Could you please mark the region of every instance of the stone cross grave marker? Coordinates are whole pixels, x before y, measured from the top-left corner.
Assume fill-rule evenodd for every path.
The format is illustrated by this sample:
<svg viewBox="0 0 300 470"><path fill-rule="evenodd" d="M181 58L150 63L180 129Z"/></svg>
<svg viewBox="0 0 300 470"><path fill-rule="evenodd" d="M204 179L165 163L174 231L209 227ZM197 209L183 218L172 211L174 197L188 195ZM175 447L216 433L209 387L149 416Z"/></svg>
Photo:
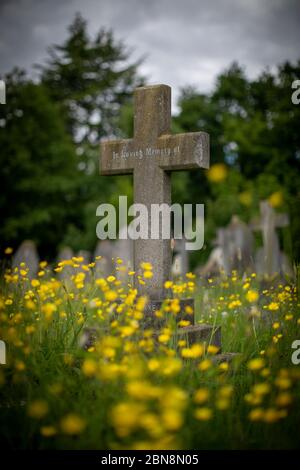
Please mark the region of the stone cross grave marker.
<svg viewBox="0 0 300 470"><path fill-rule="evenodd" d="M263 272L268 275L271 275L275 273L281 273L281 254L278 236L276 232L276 228L287 226L289 223L288 214L276 214L274 210L267 201L260 201L260 212L261 214L260 221L252 223L252 228L255 230L261 230L263 238Z"/></svg>
<svg viewBox="0 0 300 470"><path fill-rule="evenodd" d="M172 260L170 239L163 239L161 225L158 239L151 239L151 204L171 204L171 180L170 176L171 171L189 170L209 167L209 137L207 133L200 132L172 135L170 131L171 117L171 88L165 85L159 85L136 88L134 95L134 135L132 139L101 142L101 160L100 171L102 175L112 175L133 174L134 184L134 202L145 205L147 209L147 220L142 220L148 228L148 239L138 239L134 241L134 269L139 275L141 262L150 262L153 267L153 277L143 286L137 285L140 294L148 297L149 301L146 306L143 321L143 327L158 327L164 324L164 319L157 318L153 313L160 308L162 302L166 296L164 284L171 276L171 264ZM178 328L174 334L185 339L189 345L196 342L216 345L220 350L221 346L221 332L218 326L192 324L195 316L190 312L194 305L194 299L185 299L180 302L180 311L176 317L177 321L185 319L190 321L190 325L182 328Z"/></svg>
<svg viewBox="0 0 300 470"><path fill-rule="evenodd" d="M134 241L134 270L139 274L141 262L150 262L153 267L153 277L147 280L146 286L138 286L140 293L146 295L152 300L161 300L164 296L164 283L171 275L171 241L161 238L162 229L160 225L160 239L151 239L151 204L171 204L171 171L190 170L209 167L209 137L207 133L200 132L172 135L170 131L171 117L171 88L166 85L157 85L137 88L134 94L134 135L133 139L106 141L101 143L101 164L100 171L102 175L112 175L133 174L134 184L134 203L140 203L147 206L148 212L148 240L138 239Z"/></svg>

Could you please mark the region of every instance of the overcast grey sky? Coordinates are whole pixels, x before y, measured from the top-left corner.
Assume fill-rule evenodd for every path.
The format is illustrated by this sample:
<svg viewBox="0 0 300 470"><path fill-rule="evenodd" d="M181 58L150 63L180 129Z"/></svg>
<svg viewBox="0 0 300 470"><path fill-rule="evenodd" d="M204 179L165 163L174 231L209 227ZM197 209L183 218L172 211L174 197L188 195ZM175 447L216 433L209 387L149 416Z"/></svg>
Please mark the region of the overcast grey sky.
<svg viewBox="0 0 300 470"><path fill-rule="evenodd" d="M16 65L30 69L32 64L44 60L47 55L47 47L54 43L60 43L66 36L66 29L78 10L89 21L89 32L96 32L101 26L112 27L117 37L124 40L126 44L134 48L133 57L148 56L140 70L149 77L151 83L165 83L171 85L176 96L180 87L190 84L196 85L199 90L206 91L211 89L217 74L235 60L244 65L249 76L254 77L267 66L271 67L285 60L296 61L300 56L300 0L295 0L0 0L0 75L6 72Z"/></svg>

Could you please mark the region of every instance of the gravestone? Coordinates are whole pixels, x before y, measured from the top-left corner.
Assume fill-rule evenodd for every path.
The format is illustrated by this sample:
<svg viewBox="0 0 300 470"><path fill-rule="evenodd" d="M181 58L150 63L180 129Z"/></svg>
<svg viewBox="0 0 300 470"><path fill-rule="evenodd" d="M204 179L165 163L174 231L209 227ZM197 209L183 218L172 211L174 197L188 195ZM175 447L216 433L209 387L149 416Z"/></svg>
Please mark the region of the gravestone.
<svg viewBox="0 0 300 470"><path fill-rule="evenodd" d="M263 247L257 251L256 258L256 266L258 274L264 274L271 276L274 274L286 274L293 275L293 272L284 253L281 253L278 235L276 232L276 228L288 226L289 222L288 215L283 213L281 214L277 214L267 201L260 201L260 219L252 222L252 230L262 230Z"/></svg>
<svg viewBox="0 0 300 470"><path fill-rule="evenodd" d="M39 258L35 243L30 240L24 240L21 244L17 250L13 258L12 265L13 268L20 267L21 262L25 263L28 269L28 273L27 275L29 279L35 278L39 269Z"/></svg>
<svg viewBox="0 0 300 470"><path fill-rule="evenodd" d="M184 236L181 240L174 240L173 257L172 272L172 276L176 278L176 277L180 277L185 275L189 270L189 259L188 250L186 250L186 245L185 247L186 240Z"/></svg>
<svg viewBox="0 0 300 470"><path fill-rule="evenodd" d="M154 312L159 309L166 295L164 284L166 280L170 279L172 258L170 239L163 239L161 225L158 239L151 239L151 204L171 204L171 171L192 170L209 167L209 137L207 133L201 132L171 135L170 131L171 117L171 88L165 85L158 85L136 88L134 95L134 135L133 139L106 141L101 143L100 174L105 175L118 175L133 174L134 186L134 203L142 204L148 209L147 220L141 220L148 229L148 239L138 239L134 241L134 269L137 274L142 274L141 266L142 262L150 262L153 268L153 277L143 285L136 284L140 295L146 295L149 300L145 310L143 325L148 326L155 323L155 317ZM178 319L186 318L185 306L193 304L192 298L181 301L181 307ZM214 342L213 327L206 326L206 338ZM219 342L219 335L215 335L215 341Z"/></svg>
<svg viewBox="0 0 300 470"><path fill-rule="evenodd" d="M119 239L115 242L114 247L114 259L120 258L123 262L122 264L116 266L116 275L118 279L124 282L128 277L128 272L133 269L134 265L133 258L133 241L129 238L125 239L125 235L127 232L127 226L120 228L119 235Z"/></svg>
<svg viewBox="0 0 300 470"><path fill-rule="evenodd" d="M153 266L153 276L145 286L139 286L140 293L148 295L151 300L162 299L164 295L164 282L170 278L171 266L171 253L170 240L164 240L161 235L158 240L151 239L151 204L171 204L171 180L170 175L172 171L197 169L209 167L209 139L208 134L201 132L172 135L170 133L171 115L171 88L165 85L142 87L135 90L134 99L134 139L107 141L101 143L101 175L110 175L133 174L134 178L134 202L144 204L148 210L148 218L145 222L148 226L148 240L139 239L134 241L134 265L136 273L140 273L140 266L142 262L150 262Z"/></svg>
<svg viewBox="0 0 300 470"><path fill-rule="evenodd" d="M109 240L99 240L97 243L94 255L95 263L95 273L97 277L106 277L114 273L114 266L112 258L114 258L114 243ZM100 259L96 258L100 257Z"/></svg>
<svg viewBox="0 0 300 470"><path fill-rule="evenodd" d="M196 271L199 275L204 277L208 276L218 275L222 272L225 272L224 265L225 267L224 258L224 254L223 250L220 246L216 246L218 247L213 248L211 252L207 261L204 266L200 266Z"/></svg>
<svg viewBox="0 0 300 470"><path fill-rule="evenodd" d="M241 274L243 274L248 271L253 272L254 268L253 241L253 236L251 230L246 223L241 220L237 215L233 215L229 224L227 227L228 237L232 246L232 250L230 262L231 266L230 267L231 271L235 270Z"/></svg>
<svg viewBox="0 0 300 470"><path fill-rule="evenodd" d="M83 258L83 261L81 261L81 264L88 265L91 261L91 253L87 250L79 250L76 256L76 257L81 258Z"/></svg>
<svg viewBox="0 0 300 470"><path fill-rule="evenodd" d="M199 271L202 276L207 275L218 274L222 272L230 276L233 270L238 271L241 275L248 271L253 273L254 267L253 244L253 238L251 230L246 223L240 220L238 216L233 215L229 224L225 227L217 229L217 236L214 242L216 246L212 251L207 262Z"/></svg>
<svg viewBox="0 0 300 470"><path fill-rule="evenodd" d="M58 279L65 282L70 282L71 277L74 273L75 271L73 267L67 265L63 267L62 271L58 272L57 275ZM71 260L74 255L73 250L69 247L65 247L60 250L58 255L57 258L57 264L58 264L63 261L67 261Z"/></svg>
<svg viewBox="0 0 300 470"><path fill-rule="evenodd" d="M69 247L63 247L59 252L57 257L57 261L58 263L64 261L71 260L74 255L74 254L73 250Z"/></svg>

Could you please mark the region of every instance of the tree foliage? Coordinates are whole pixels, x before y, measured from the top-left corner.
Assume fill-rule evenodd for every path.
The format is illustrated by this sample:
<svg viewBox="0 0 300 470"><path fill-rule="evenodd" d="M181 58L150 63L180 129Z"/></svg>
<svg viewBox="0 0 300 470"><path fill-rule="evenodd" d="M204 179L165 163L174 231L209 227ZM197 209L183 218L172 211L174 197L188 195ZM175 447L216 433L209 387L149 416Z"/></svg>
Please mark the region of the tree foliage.
<svg viewBox="0 0 300 470"><path fill-rule="evenodd" d="M100 177L99 172L99 143L101 139L116 136L131 137L133 130L132 96L134 88L145 82L139 73L139 63L131 61L129 52L123 43L117 41L111 31L102 29L92 37L88 33L86 21L77 14L62 45L51 46L48 63L40 68L40 83L34 83L18 70L7 76L7 104L0 107L0 129L1 167L4 189L0 198L0 206L3 214L0 235L5 243L16 244L27 238L35 239L46 253L51 256L59 245L67 244L76 249L93 249L95 245L96 207L102 202L117 203L119 194L127 194L132 198L132 181L130 177ZM296 259L300 258L300 217L298 213L300 198L300 136L299 132L300 106L291 104L292 82L300 77L300 61L296 64L284 63L272 72L267 70L251 81L238 64L233 64L218 76L213 90L208 94L200 93L197 89L189 87L182 89L178 103L179 112L172 121L173 132L189 132L204 130L210 134L212 170L216 173L219 167L222 177L212 178L211 171L185 172L172 175L173 202L205 203L206 249L195 254L195 262L204 261L210 251L217 227L227 224L234 213L246 221L258 214L259 200L270 198L278 210L289 212L292 226L283 232L286 251Z"/></svg>
<svg viewBox="0 0 300 470"><path fill-rule="evenodd" d="M227 177L217 183L206 178L202 172L190 173L187 180L188 195L193 201L205 201L207 210L206 216L207 240L211 241L217 227L228 223L232 214L239 214L242 219L248 221L258 213L259 200L268 198L275 194L281 194L282 198L276 202L277 210L289 212L292 226L285 231L286 249L297 260L300 256L300 245L299 241L300 219L298 212L300 197L299 187L300 181L300 136L299 132L300 116L300 107L292 104L291 98L293 81L300 76L300 62L294 65L287 63L280 65L275 72L265 71L255 80L249 80L241 67L234 63L218 77L215 88L210 95L204 95L191 88L184 89L179 100L180 111L175 120L177 129L184 131L204 130L210 134L211 144L211 165L221 162L227 166ZM207 256L204 251L202 255Z"/></svg>
<svg viewBox="0 0 300 470"><path fill-rule="evenodd" d="M0 146L1 150L0 159L2 189L0 199L0 206L2 217L0 236L3 242L16 244L27 238L31 238L37 242L42 253L54 254L57 245L64 237L66 226L80 219L78 211L78 203L79 199L78 186L79 179L77 170L75 149L70 138L65 131L64 121L61 116L59 108L50 98L46 88L40 84L35 84L28 80L21 71L16 70L6 77L7 93L7 104L0 107Z"/></svg>

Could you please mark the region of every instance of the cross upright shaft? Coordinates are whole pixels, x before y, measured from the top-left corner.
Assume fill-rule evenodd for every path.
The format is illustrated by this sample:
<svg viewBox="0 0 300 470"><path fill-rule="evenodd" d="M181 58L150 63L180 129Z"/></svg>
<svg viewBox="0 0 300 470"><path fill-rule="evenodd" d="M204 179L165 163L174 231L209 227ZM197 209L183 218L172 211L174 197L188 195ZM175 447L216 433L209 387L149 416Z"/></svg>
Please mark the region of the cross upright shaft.
<svg viewBox="0 0 300 470"><path fill-rule="evenodd" d="M161 238L162 228L160 228L160 239L151 239L151 204L171 204L171 187L170 172L175 171L209 167L209 135L203 132L170 135L171 113L171 88L165 85L142 87L135 90L134 99L134 139L110 141L101 143L101 174L106 175L128 174L133 173L134 177L134 203L144 204L148 210L148 238L148 240L140 239L134 241L134 268L138 274L141 262L150 262L153 267L153 277L147 280L146 286L139 286L140 293L148 295L152 300L163 299L164 283L169 277L171 270L171 251L170 240L165 240Z"/></svg>

